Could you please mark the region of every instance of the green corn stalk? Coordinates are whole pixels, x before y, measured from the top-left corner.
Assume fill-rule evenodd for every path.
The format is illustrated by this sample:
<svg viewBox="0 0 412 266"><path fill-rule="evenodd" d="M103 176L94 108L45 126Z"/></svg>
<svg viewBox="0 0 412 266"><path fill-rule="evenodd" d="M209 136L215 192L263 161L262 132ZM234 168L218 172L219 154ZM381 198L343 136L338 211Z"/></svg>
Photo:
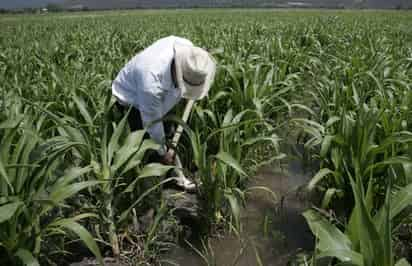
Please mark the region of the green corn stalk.
<svg viewBox="0 0 412 266"><path fill-rule="evenodd" d="M125 222L132 208L142 201L143 197L138 197L135 203L125 210L120 207L122 206L115 205L116 193L120 190L124 193L133 194L137 186L139 181L149 177L151 178L165 175L172 167L159 164L153 164L143 165L145 155L148 150L157 150L159 145L149 139L144 139L145 131L143 130L129 133L126 126L127 120L127 114L111 131L111 121L107 120L104 126L103 135L99 144L89 137L93 135L87 131L95 129L95 124L87 124L86 131L68 126L59 127L60 133L69 138L84 144L86 148L82 150L77 150L75 154L85 163L92 166L95 177L100 182L99 190L101 195L99 199L102 203L104 209L100 212L105 224L103 228L107 228L108 241L111 243L112 251L115 256L119 256L120 250L117 233L120 225ZM136 176L125 188L121 188L124 178L131 170ZM86 107L79 103L79 107L84 118L91 117ZM163 181L145 192L151 192L166 181ZM144 196L150 193L143 193ZM90 161L86 160L90 157Z"/></svg>
<svg viewBox="0 0 412 266"><path fill-rule="evenodd" d="M355 206L353 209L351 219L348 224L346 233L342 232L338 227L332 224L319 213L313 210L305 211L304 215L314 235L318 238L317 249L319 253L316 258L329 257L336 257L343 263L349 263L353 265L410 265L404 258L395 263L392 248L392 231L394 227L393 222L396 217L400 215L402 211L410 205L412 197L412 185L407 186L396 191L391 196L392 187L390 178L387 189L385 201L376 214L372 216L367 197L365 197L360 175L354 179L349 173L351 184L355 198ZM348 170L345 163L345 168Z"/></svg>
<svg viewBox="0 0 412 266"><path fill-rule="evenodd" d="M7 257L1 259L3 263L20 261L25 265L39 265L38 260L42 251L42 243L48 240L53 235L66 235L70 232L75 233L79 237L102 264L102 257L94 239L90 234L78 221L88 218L93 218L94 214L86 213L70 218L48 218L52 212L61 207L68 198L72 197L85 189L98 185L99 181L82 181L78 178L91 171L91 168L74 168L61 176L56 176L57 167L61 165L61 161L71 148L75 147L80 144L73 142L68 142L58 137L53 138L46 141L42 140L30 123L30 118L26 113L25 118L12 117L8 120L0 123L0 144L8 150L2 150L0 157L0 188L1 192L0 219L0 245L7 251Z"/></svg>

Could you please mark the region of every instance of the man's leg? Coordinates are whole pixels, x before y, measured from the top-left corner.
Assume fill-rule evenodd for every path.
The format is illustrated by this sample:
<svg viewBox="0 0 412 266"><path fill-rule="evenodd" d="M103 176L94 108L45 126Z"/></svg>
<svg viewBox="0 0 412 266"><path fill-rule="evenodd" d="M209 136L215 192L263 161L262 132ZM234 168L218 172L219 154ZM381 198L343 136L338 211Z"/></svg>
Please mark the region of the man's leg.
<svg viewBox="0 0 412 266"><path fill-rule="evenodd" d="M127 113L130 107L131 108L127 120L128 118L128 122L131 132L143 129L143 126L140 113L139 110L134 107L120 101L118 98L115 104L117 109L120 113L122 117L127 114Z"/></svg>

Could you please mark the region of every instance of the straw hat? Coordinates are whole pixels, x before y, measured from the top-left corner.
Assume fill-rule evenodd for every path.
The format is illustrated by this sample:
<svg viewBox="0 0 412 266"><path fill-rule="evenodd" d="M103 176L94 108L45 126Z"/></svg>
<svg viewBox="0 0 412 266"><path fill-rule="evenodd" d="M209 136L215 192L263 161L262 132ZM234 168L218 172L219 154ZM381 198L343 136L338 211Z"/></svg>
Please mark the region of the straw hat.
<svg viewBox="0 0 412 266"><path fill-rule="evenodd" d="M176 42L174 45L177 86L182 90L182 97L187 99L196 100L201 99L206 96L213 82L216 70L216 64L212 56L202 48L186 45Z"/></svg>

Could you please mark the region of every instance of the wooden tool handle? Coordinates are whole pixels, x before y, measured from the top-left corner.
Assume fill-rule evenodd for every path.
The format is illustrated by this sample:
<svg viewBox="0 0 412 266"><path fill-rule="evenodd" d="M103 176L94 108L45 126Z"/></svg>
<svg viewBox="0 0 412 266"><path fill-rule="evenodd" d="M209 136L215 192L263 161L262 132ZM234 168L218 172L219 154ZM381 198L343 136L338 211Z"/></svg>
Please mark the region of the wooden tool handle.
<svg viewBox="0 0 412 266"><path fill-rule="evenodd" d="M177 146L180 138L183 132L183 127L180 125L179 125L176 131L172 140L172 147L169 149L173 152L174 152L174 148L175 150ZM182 121L185 123L186 123L188 119L191 112L192 108L194 104L194 100L188 100L182 117Z"/></svg>

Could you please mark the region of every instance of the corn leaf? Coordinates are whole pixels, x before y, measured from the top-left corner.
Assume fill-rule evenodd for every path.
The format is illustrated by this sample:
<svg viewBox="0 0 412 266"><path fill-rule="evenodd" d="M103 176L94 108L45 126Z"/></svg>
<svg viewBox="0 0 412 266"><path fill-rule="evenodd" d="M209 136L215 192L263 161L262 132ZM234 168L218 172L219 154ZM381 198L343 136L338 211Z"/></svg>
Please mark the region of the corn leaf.
<svg viewBox="0 0 412 266"><path fill-rule="evenodd" d="M135 187L137 182L143 178L150 177L163 176L170 170L176 167L174 166L169 166L157 163L150 163L152 164L147 164L142 170L140 173L139 177L137 178L128 186L124 192L128 193L133 191Z"/></svg>
<svg viewBox="0 0 412 266"><path fill-rule="evenodd" d="M124 222L127 218L132 209L137 205L148 195L157 189L164 184L173 180L175 178L168 178L164 180L153 186L140 195L138 199L126 210L121 214L118 220L118 223L120 223Z"/></svg>
<svg viewBox="0 0 412 266"><path fill-rule="evenodd" d="M2 161L0 157L0 176L6 183L9 187L12 192L14 192L14 188L10 182L8 175L5 169Z"/></svg>
<svg viewBox="0 0 412 266"><path fill-rule="evenodd" d="M334 136L328 135L324 137L322 142L320 154L321 157L325 157L330 148L330 146L334 138Z"/></svg>
<svg viewBox="0 0 412 266"><path fill-rule="evenodd" d="M72 98L78 108L80 112L80 113L84 119L89 125L93 125L93 120L91 116L86 107L84 100L76 95L75 94Z"/></svg>
<svg viewBox="0 0 412 266"><path fill-rule="evenodd" d="M320 169L316 175L311 179L307 186L309 190L313 190L317 184L318 183L324 178L329 175L333 175L334 173L333 171L327 168L322 168L324 169Z"/></svg>
<svg viewBox="0 0 412 266"><path fill-rule="evenodd" d="M350 241L345 234L344 234L337 228L329 222L317 212L313 210L309 210L302 213L308 223L310 228L312 232L319 240L317 248L322 252L336 252L335 256L343 261L347 260L347 256L340 256L345 252L349 252L353 249Z"/></svg>
<svg viewBox="0 0 412 266"><path fill-rule="evenodd" d="M244 176L246 176L247 175L245 171L242 168L238 161L232 157L229 153L223 152L219 152L215 157L227 165L231 167L237 171L240 174Z"/></svg>
<svg viewBox="0 0 412 266"><path fill-rule="evenodd" d="M236 227L239 228L240 224L240 208L238 199L235 196L232 192L228 191L226 191L224 195L228 201L232 211L232 213L236 223Z"/></svg>
<svg viewBox="0 0 412 266"><path fill-rule="evenodd" d="M392 220L393 219L409 206L412 205L412 184L408 185L395 192L390 201L391 201L390 219ZM375 216L374 219L376 225L379 230L379 231L383 230L384 221L385 217L385 206L383 206Z"/></svg>
<svg viewBox="0 0 412 266"><path fill-rule="evenodd" d="M10 203L0 206L0 223L4 222L8 220L15 214L18 209L23 203L24 202L19 201L17 202Z"/></svg>
<svg viewBox="0 0 412 266"><path fill-rule="evenodd" d="M172 169L176 167L175 166L171 166L165 165L158 163L152 163L145 165L145 166L142 170L139 175L139 177L160 176L162 176Z"/></svg>
<svg viewBox="0 0 412 266"><path fill-rule="evenodd" d="M85 182L80 182L68 185L63 185L55 187L55 190L52 191L49 197L51 201L52 201L56 204L57 204L72 196L76 194L80 191L88 187L94 186L103 182L99 181L83 181Z"/></svg>
<svg viewBox="0 0 412 266"><path fill-rule="evenodd" d="M346 250L327 250L320 252L317 256L318 258L329 257L333 257L337 258L343 262L341 263L348 263L346 264L338 264L341 265L350 265L363 266L363 258L361 254L352 250L348 250L344 249Z"/></svg>
<svg viewBox="0 0 412 266"><path fill-rule="evenodd" d="M17 127L24 118L24 115L17 115L17 116L7 120L0 123L0 129L12 129Z"/></svg>
<svg viewBox="0 0 412 266"><path fill-rule="evenodd" d="M363 230L359 230L360 250L364 257L365 266L377 266L376 262L381 263L385 262L384 261L384 250L383 243L377 228L374 223L370 215L367 210L361 189L362 189L360 177L356 179L356 184L352 177L350 177L351 184L355 199L355 207L357 212L358 224L359 228Z"/></svg>
<svg viewBox="0 0 412 266"><path fill-rule="evenodd" d="M123 164L122 169L120 175L122 175L133 168L138 166L143 158L146 152L150 150L155 150L159 149L160 145L156 143L153 140L149 139L145 139L138 150L127 162Z"/></svg>
<svg viewBox="0 0 412 266"><path fill-rule="evenodd" d="M112 168L113 172L114 172L125 164L139 149L144 136L145 132L144 130L139 130L128 135L123 145L120 149L116 151Z"/></svg>
<svg viewBox="0 0 412 266"><path fill-rule="evenodd" d="M99 262L102 266L104 265L102 257L99 249L96 242L95 241L91 234L82 226L78 223L74 221L71 219L62 219L53 225L63 227L75 233L83 242L94 255L95 255Z"/></svg>
<svg viewBox="0 0 412 266"><path fill-rule="evenodd" d="M31 252L25 249L20 248L15 254L16 258L17 256L25 266L40 266L40 265L38 261L33 255Z"/></svg>
<svg viewBox="0 0 412 266"><path fill-rule="evenodd" d="M117 126L114 131L113 134L110 139L107 149L107 164L110 164L112 161L113 156L119 145L119 140L124 130L127 119L128 113L121 121Z"/></svg>

